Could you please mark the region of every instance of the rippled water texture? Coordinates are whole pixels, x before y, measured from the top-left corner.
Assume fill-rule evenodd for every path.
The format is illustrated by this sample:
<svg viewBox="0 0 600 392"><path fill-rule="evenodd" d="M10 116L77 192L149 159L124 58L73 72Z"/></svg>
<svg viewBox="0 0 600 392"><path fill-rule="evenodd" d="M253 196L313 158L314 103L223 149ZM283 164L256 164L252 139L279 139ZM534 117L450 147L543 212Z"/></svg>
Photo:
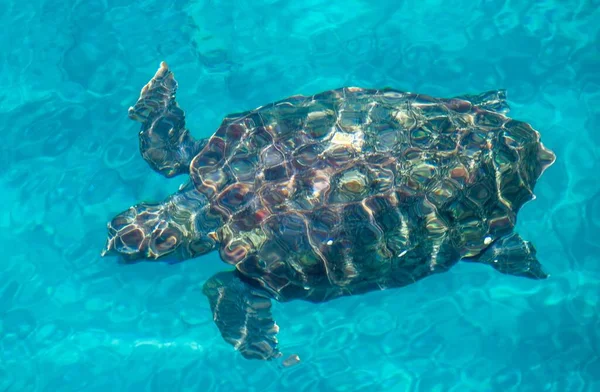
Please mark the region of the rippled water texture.
<svg viewBox="0 0 600 392"><path fill-rule="evenodd" d="M600 1L451 1L429 0L391 1L182 1L4 1L1 8L0 94L0 202L0 391L278 391L600 391L600 159ZM182 180L167 180L151 172L138 153L136 124L127 119L127 110L162 59L170 63L180 84L179 102L188 114L188 124L196 137L210 136L225 114L247 109L297 93L310 94L344 85L385 86L442 96L507 88L513 117L532 123L559 158L535 187L538 198L523 208L518 226L522 236L537 245L539 258L552 277L542 282L502 275L481 265L462 263L449 273L431 277L409 287L314 305L300 302L274 305L283 352L298 352L303 360L299 366L281 370L275 364L244 360L221 340L200 287L215 272L226 268L216 254L177 265L142 263L128 267L100 257L107 219L139 200L160 200L176 189Z"/></svg>

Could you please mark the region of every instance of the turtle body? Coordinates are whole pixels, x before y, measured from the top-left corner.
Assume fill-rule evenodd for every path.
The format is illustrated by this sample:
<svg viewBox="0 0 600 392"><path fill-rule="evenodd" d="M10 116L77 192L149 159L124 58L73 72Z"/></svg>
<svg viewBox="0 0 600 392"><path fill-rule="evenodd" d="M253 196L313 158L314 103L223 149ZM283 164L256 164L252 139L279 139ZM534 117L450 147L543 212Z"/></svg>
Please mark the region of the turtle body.
<svg viewBox="0 0 600 392"><path fill-rule="evenodd" d="M218 273L204 284L216 324L224 338L248 358L271 359L280 356L276 336L278 329L271 315L271 298L280 301L299 299L320 302L340 297L407 285L435 273L446 271L460 260L487 264L503 273L537 279L546 277L535 255L535 248L514 231L517 213L524 203L532 199L535 183L545 169L555 161L555 155L541 144L539 133L528 124L507 117L508 107L503 89L470 96L440 98L388 89L339 88L312 96L295 96L246 112L227 116L212 137L195 141L185 127L185 115L175 102L176 82L164 61L152 80L143 88L138 102L128 111L131 118L141 122L140 152L153 169L168 177L188 173L190 179L177 193L161 203L141 203L116 216L108 225L108 241L104 253L120 254L127 259L189 259L218 249L222 260L235 267L233 271Z"/></svg>

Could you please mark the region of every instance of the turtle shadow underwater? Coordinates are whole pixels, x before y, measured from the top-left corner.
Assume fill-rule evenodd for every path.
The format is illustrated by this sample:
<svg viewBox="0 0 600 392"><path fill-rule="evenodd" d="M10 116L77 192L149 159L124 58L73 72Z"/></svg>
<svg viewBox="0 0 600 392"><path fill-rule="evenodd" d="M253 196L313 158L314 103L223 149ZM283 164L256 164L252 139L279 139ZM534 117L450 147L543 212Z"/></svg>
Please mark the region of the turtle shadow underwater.
<svg viewBox="0 0 600 392"><path fill-rule="evenodd" d="M555 154L541 144L540 134L527 123L506 117L509 110L504 89L444 99L395 90L346 87L309 96L294 96L246 112L227 115L213 136L200 140L193 138L185 123L185 115L174 99L179 84L164 61L152 79L144 86L136 104L129 109L129 117L142 124L139 136L140 153L152 169L166 177L188 176L178 192L159 203L142 202L117 215L108 225L108 240L102 255L118 255L127 263L146 260L184 261L215 251L235 269L215 274L202 287L221 335L246 358L268 360L281 357L276 335L279 329L272 316L271 301L301 300L323 302L345 296L401 287L448 270L460 260L488 265L505 274L535 279L548 277L537 260L535 247L514 231L520 207L534 198L533 190L539 177L555 160Z"/></svg>

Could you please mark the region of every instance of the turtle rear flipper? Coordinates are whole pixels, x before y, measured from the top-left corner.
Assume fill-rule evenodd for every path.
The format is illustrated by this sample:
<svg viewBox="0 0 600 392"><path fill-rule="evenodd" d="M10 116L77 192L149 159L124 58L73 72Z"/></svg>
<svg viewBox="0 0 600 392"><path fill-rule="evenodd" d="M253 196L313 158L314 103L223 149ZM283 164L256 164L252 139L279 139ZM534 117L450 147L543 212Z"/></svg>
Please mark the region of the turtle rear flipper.
<svg viewBox="0 0 600 392"><path fill-rule="evenodd" d="M279 329L272 318L271 311L271 300L267 293L251 286L240 279L236 272L221 272L210 278L203 287L204 294L208 297L214 320L224 339L231 344L246 358L268 360L280 357L276 335Z"/></svg>
<svg viewBox="0 0 600 392"><path fill-rule="evenodd" d="M546 279L548 276L543 270L536 256L536 251L533 245L529 242L524 240L516 233L511 233L509 236L499 239L491 245L478 256L469 258L464 258L463 261L477 262L490 265L498 271L505 274L525 277L533 279Z"/></svg>
<svg viewBox="0 0 600 392"><path fill-rule="evenodd" d="M166 63L162 62L154 77L142 88L139 99L134 106L129 108L129 118L142 123L139 139L140 150L143 157L153 169L167 177L171 177L188 172L190 162L205 144L205 141L196 141L185 127L185 114L175 101L175 95L178 85Z"/></svg>
<svg viewBox="0 0 600 392"><path fill-rule="evenodd" d="M470 95L464 95L453 98L468 101L474 106L486 110L505 114L509 112L510 108L507 102L506 90L493 90L484 92L480 94Z"/></svg>

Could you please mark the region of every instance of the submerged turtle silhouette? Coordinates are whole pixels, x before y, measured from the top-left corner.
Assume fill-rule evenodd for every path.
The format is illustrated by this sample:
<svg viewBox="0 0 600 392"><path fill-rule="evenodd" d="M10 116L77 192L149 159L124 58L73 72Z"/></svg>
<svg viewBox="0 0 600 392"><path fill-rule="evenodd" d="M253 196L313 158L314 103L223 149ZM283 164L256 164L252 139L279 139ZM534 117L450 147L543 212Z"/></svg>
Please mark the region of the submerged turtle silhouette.
<svg viewBox="0 0 600 392"><path fill-rule="evenodd" d="M280 356L276 335L279 330L271 315L271 299L285 301L299 299L320 303L342 296L408 285L432 274L447 271L460 260L490 265L502 273L537 279L546 278L532 245L514 232L517 212L533 195L532 190L541 173L555 161L555 155L541 144L539 133L528 124L505 117L508 108L503 90L445 99L387 89L340 88L308 97L295 96L246 112L227 116L211 138L196 141L185 127L184 113L175 102L177 83L165 62L142 90L139 100L129 111L129 117L142 123L139 141L142 156L154 170L168 177L188 173L190 180L162 203L141 203L118 215L108 225L108 240L104 253L121 254L126 260L172 258L189 259L218 249L222 260L236 267L234 271L220 272L206 282L202 291L208 297L214 320L224 339L248 358L272 359Z"/></svg>

